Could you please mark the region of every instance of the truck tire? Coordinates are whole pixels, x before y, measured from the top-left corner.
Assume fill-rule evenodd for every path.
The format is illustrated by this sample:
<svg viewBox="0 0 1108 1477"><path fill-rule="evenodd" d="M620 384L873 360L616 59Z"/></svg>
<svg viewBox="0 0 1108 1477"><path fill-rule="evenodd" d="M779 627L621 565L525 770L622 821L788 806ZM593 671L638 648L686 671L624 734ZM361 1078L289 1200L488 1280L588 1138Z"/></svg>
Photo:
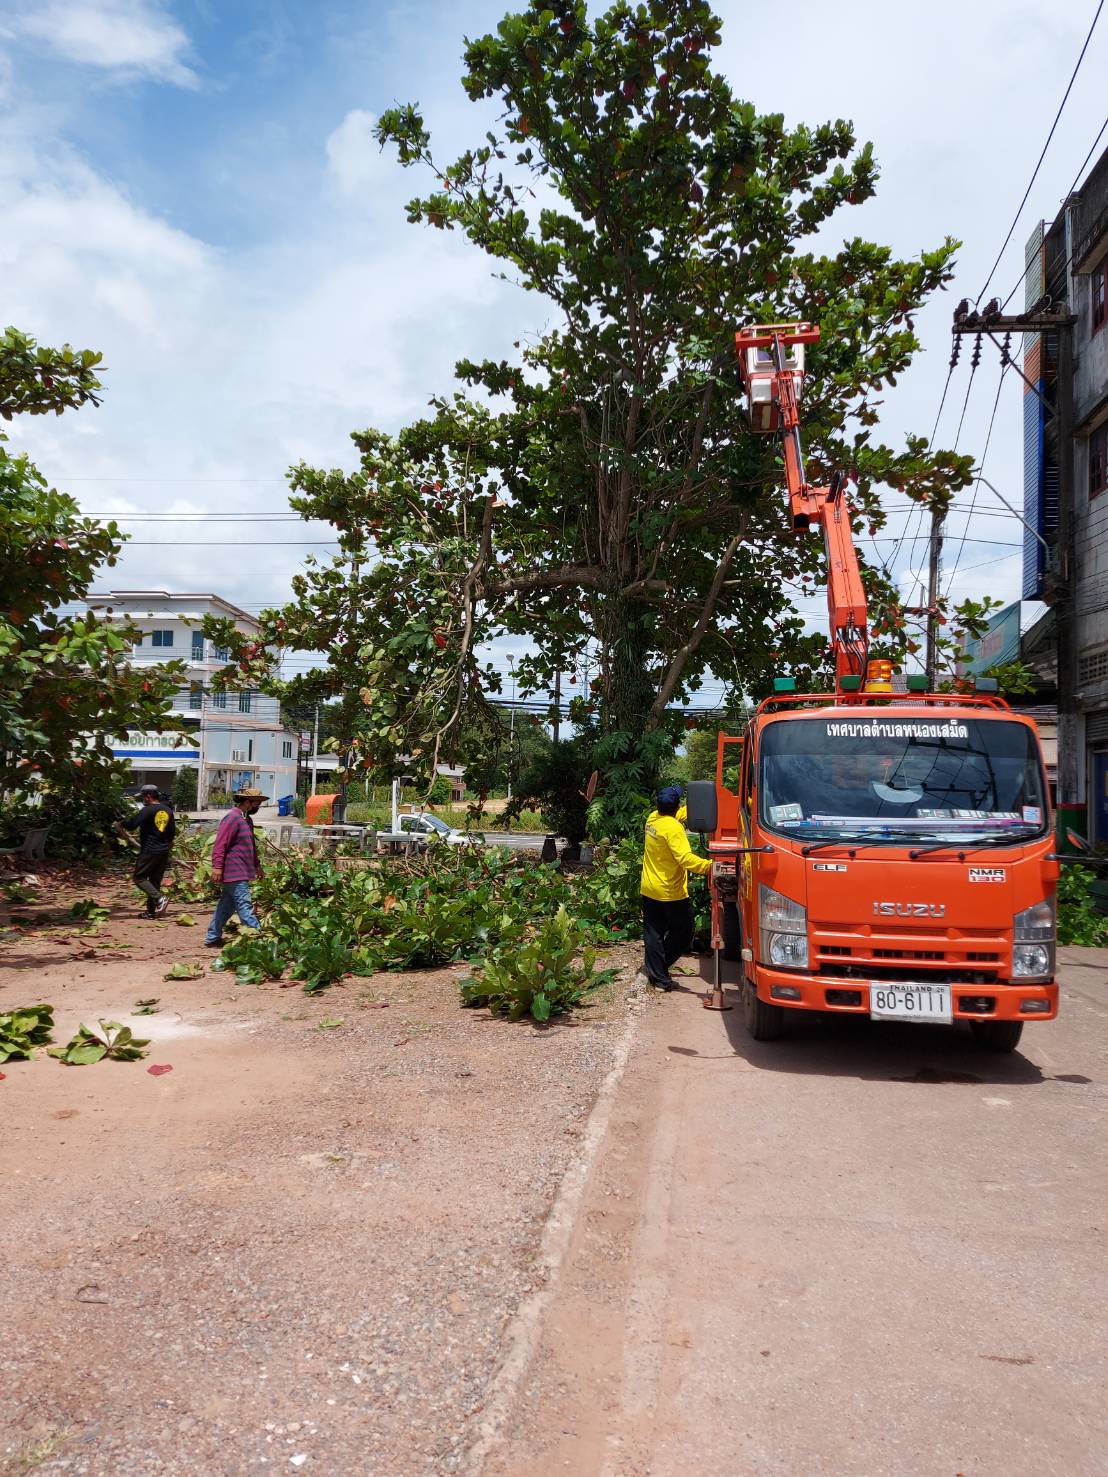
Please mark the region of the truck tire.
<svg viewBox="0 0 1108 1477"><path fill-rule="evenodd" d="M722 921L723 959L730 961L741 960L742 938L741 918L737 903L724 901L722 909Z"/></svg>
<svg viewBox="0 0 1108 1477"><path fill-rule="evenodd" d="M766 1002L760 999L753 984L749 980L744 982L742 1003L744 1022L751 1037L757 1041L767 1041L777 1039L783 1030L785 1013L783 1008Z"/></svg>
<svg viewBox="0 0 1108 1477"><path fill-rule="evenodd" d="M1008 1053L1014 1051L1020 1041L1024 1022L1002 1020L1000 1021L971 1021L971 1030L976 1044L983 1049L999 1053Z"/></svg>

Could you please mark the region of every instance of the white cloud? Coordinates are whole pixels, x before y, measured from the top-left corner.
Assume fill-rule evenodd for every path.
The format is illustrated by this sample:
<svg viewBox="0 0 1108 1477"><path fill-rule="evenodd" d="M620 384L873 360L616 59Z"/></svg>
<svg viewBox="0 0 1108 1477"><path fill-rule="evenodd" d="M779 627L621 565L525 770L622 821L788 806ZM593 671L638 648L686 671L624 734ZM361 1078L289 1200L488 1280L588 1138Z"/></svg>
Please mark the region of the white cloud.
<svg viewBox="0 0 1108 1477"><path fill-rule="evenodd" d="M329 173L343 195L351 195L380 177L387 170L390 176L395 175L397 168L395 164L382 158L380 147L372 134L377 120L371 113L361 109L354 109L347 113L342 122L325 141Z"/></svg>
<svg viewBox="0 0 1108 1477"><path fill-rule="evenodd" d="M356 466L349 432L371 425L394 429L426 412L428 395L451 387L453 362L460 352L502 355L519 315L510 289L492 280L487 261L463 241L410 228L398 203L412 183L402 177L357 197L336 199L336 177L320 158L316 195L307 192L276 237L248 246L217 248L159 218L62 146L21 141L0 129L0 192L7 220L0 241L0 271L8 285L4 316L44 342L94 347L104 354L105 403L61 418L23 418L8 428L14 446L29 451L53 483L76 496L86 511L105 515L288 512L285 473L292 463ZM281 603L307 549L294 540L328 538L328 528L307 532L297 523L123 523L136 540L97 584L212 589L247 607Z"/></svg>
<svg viewBox="0 0 1108 1477"><path fill-rule="evenodd" d="M15 21L15 32L38 40L71 61L122 73L143 75L187 87L197 86L199 78L181 59L188 51L188 38L180 26L163 12L154 0L39 0L38 4L19 15Z"/></svg>

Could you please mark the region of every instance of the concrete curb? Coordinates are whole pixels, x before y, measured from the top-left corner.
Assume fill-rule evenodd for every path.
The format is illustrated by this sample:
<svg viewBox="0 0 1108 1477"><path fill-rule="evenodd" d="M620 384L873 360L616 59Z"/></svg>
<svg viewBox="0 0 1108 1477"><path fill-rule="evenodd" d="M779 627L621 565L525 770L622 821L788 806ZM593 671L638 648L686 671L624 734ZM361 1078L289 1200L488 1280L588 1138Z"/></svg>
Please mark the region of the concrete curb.
<svg viewBox="0 0 1108 1477"><path fill-rule="evenodd" d="M558 1280L567 1255L589 1176L608 1129L615 1095L624 1074L636 1034L643 999L633 984L629 992L628 1018L586 1124L578 1154L566 1172L545 1225L537 1259L537 1273L544 1285L521 1302L508 1333L506 1354L490 1384L472 1443L467 1448L460 1470L472 1477L477 1477L501 1443L504 1430L541 1338L544 1316L556 1293Z"/></svg>

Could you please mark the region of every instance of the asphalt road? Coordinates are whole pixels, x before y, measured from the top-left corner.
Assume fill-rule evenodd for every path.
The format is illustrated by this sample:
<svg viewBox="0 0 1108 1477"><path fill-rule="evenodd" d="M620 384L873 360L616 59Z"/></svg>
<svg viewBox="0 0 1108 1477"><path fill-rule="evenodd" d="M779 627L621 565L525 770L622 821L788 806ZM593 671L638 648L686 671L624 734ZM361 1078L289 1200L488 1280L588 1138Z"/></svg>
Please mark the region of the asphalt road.
<svg viewBox="0 0 1108 1477"><path fill-rule="evenodd" d="M544 1474L842 1477L1081 1477L1108 1472L1108 1270L1108 952L1066 950L1060 1020L1027 1028L1019 1052L1006 1058L984 1054L962 1033L942 1028L803 1016L779 1043L750 1041L738 1009L722 1015L703 1010L693 989L651 999L589 1178L575 1229L502 1445L485 1467L488 1473Z"/></svg>

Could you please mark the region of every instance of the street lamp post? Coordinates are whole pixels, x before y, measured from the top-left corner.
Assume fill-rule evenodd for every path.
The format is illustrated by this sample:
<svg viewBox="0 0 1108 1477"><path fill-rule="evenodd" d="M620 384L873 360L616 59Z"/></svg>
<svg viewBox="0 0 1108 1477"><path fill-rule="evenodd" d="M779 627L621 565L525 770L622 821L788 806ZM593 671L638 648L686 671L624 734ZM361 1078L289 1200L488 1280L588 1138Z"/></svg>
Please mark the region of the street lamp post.
<svg viewBox="0 0 1108 1477"><path fill-rule="evenodd" d="M507 657L511 679L512 703L510 714L510 733L507 796L509 803L512 798L512 785L514 762L514 728L516 693L515 658L510 655Z"/></svg>

